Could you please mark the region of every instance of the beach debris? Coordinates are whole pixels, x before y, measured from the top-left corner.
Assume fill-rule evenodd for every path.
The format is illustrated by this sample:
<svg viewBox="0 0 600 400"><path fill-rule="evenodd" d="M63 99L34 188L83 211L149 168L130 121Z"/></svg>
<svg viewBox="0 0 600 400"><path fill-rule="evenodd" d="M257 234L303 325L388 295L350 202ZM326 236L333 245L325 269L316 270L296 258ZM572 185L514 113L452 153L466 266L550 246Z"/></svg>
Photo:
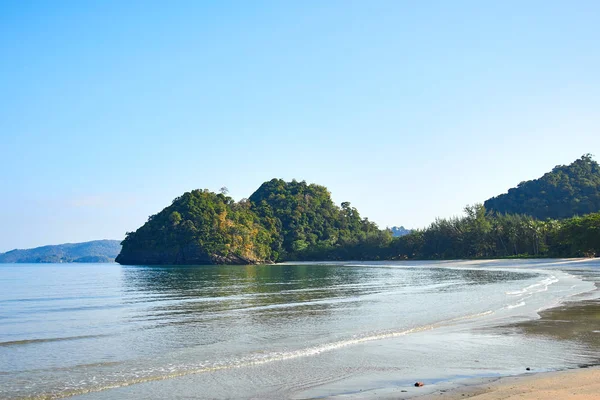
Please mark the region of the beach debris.
<svg viewBox="0 0 600 400"><path fill-rule="evenodd" d="M424 383L419 381L414 384L415 387L420 387L424 386Z"/></svg>

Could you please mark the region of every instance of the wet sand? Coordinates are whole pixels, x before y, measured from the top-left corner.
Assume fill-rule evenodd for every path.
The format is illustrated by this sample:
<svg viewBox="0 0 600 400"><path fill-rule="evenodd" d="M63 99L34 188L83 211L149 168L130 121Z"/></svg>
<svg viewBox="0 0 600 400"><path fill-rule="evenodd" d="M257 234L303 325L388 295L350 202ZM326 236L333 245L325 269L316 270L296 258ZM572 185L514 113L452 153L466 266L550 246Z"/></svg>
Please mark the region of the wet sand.
<svg viewBox="0 0 600 400"><path fill-rule="evenodd" d="M502 378L494 382L465 387L445 392L440 392L418 397L419 400L441 399L452 400L469 398L479 400L510 400L514 399L531 400L545 399L570 400L593 400L600 399L600 367L587 368L564 371L543 373L524 376Z"/></svg>
<svg viewBox="0 0 600 400"><path fill-rule="evenodd" d="M527 335L542 335L557 340L564 340L575 341L581 344L581 350L597 360L590 365L582 366L582 368L560 371L535 373L535 366L530 367L533 373L519 376L485 380L478 383L466 382L464 386L454 389L447 390L442 388L426 395L416 397L420 400L437 399L445 399L449 400L470 398L480 400L519 399L531 400L536 399L574 399L581 400L600 399L600 349L600 300L590 300L588 301L566 303L558 307L541 312L539 320L524 322L507 326L508 331L518 331Z"/></svg>
<svg viewBox="0 0 600 400"><path fill-rule="evenodd" d="M587 301L566 303L558 307L540 312L540 319L516 324L510 327L519 330L528 335L542 335L557 340L569 340L578 342L593 355L598 356L598 363L600 364L600 300L589 300Z"/></svg>
<svg viewBox="0 0 600 400"><path fill-rule="evenodd" d="M464 378L450 381L429 382L424 380L425 386L419 387L404 384L391 388L382 388L328 397L338 399L366 400L379 399L393 400L406 399L431 400L435 399L452 400L469 398L479 400L509 400L524 399L581 400L600 399L600 299L568 302L557 307L540 312L540 318L536 320L516 323L492 329L507 335L538 335L551 340L576 342L578 351L589 362L579 368L560 371L552 371L536 369L536 365L523 365L523 375L501 377L497 376Z"/></svg>

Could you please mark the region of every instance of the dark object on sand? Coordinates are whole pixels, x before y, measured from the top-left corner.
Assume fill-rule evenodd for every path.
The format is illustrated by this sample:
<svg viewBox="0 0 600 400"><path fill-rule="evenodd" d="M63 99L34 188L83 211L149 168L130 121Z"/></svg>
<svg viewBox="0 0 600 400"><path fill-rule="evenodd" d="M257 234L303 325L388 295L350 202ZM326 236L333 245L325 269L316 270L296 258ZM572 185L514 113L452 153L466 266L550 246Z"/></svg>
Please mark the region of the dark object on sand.
<svg viewBox="0 0 600 400"><path fill-rule="evenodd" d="M526 370L529 371L532 369L529 367L527 367Z"/></svg>
<svg viewBox="0 0 600 400"><path fill-rule="evenodd" d="M424 386L424 383L422 382L417 382L413 385L416 387L420 387Z"/></svg>

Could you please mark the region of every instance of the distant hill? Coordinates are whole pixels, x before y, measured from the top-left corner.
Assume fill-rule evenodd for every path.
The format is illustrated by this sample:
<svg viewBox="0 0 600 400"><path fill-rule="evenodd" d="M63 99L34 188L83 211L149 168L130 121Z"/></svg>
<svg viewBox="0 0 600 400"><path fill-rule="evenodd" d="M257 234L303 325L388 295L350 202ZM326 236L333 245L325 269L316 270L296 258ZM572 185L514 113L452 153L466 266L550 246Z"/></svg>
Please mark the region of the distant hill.
<svg viewBox="0 0 600 400"><path fill-rule="evenodd" d="M116 240L97 240L93 241L80 243L72 243L56 245L51 245L29 249L22 250L18 249L12 250L5 253L0 253L0 263L70 263L74 262L91 263L113 262L121 249L120 241Z"/></svg>
<svg viewBox="0 0 600 400"><path fill-rule="evenodd" d="M399 227L395 226L391 228L390 229L394 237L399 237L407 235L411 233L413 231L405 228L402 226Z"/></svg>
<svg viewBox="0 0 600 400"><path fill-rule="evenodd" d="M509 189L508 193L489 199L484 204L486 210L504 213L529 215L539 219L563 219L578 215L583 215L600 211L600 167L589 154L583 156L569 165L556 166L552 171L547 173L538 179L522 182L515 188Z"/></svg>

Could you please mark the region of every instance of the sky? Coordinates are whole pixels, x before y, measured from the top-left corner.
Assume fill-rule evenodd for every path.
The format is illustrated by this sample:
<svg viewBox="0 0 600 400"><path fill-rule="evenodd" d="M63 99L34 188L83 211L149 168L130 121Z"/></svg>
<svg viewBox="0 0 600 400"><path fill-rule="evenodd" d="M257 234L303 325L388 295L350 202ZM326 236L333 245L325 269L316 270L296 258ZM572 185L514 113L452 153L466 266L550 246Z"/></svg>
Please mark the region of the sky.
<svg viewBox="0 0 600 400"><path fill-rule="evenodd" d="M350 0L262 1L12 1L0 0L0 250L100 239L121 239L184 192L201 187L216 191L225 185L236 200L250 196L262 182L275 178L304 180L329 187L335 202L349 201L366 217L382 226L425 227L437 217L458 216L466 205L484 201L526 180L536 178L559 164L567 164L589 152L600 157L600 1L354 1Z"/></svg>

